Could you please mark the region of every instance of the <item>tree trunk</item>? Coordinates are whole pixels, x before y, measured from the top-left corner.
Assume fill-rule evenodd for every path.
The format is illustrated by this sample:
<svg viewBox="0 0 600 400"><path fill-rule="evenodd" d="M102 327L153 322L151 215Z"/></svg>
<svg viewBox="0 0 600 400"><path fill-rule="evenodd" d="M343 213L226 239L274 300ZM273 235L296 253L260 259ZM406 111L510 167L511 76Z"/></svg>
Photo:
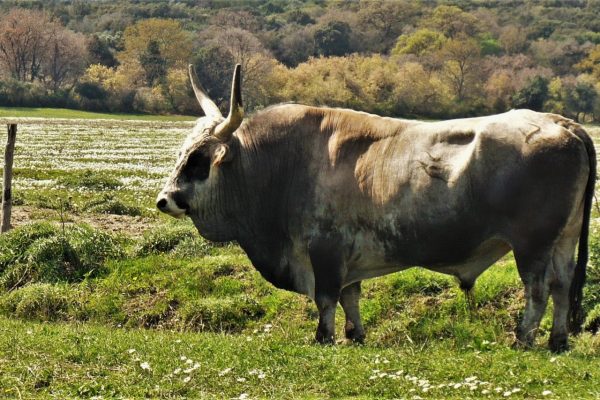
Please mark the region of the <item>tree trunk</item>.
<svg viewBox="0 0 600 400"><path fill-rule="evenodd" d="M6 232L10 229L12 198L12 193L11 189L12 183L12 172L14 152L17 129L17 124L8 124L8 139L6 145L4 161L3 183L2 202L2 218L0 226L0 233Z"/></svg>

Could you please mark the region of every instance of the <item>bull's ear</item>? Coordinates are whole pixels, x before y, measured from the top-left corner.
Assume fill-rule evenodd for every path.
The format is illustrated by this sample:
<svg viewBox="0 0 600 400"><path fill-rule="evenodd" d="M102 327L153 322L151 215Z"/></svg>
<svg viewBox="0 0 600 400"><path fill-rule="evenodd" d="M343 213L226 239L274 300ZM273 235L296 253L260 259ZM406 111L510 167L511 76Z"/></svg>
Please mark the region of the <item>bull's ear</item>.
<svg viewBox="0 0 600 400"><path fill-rule="evenodd" d="M231 150L230 152L229 146L223 143L220 143L216 148L214 151L212 164L214 166L218 166L222 164L223 163L231 161L232 157Z"/></svg>
<svg viewBox="0 0 600 400"><path fill-rule="evenodd" d="M227 142L230 140L233 133L241 124L243 120L244 111L243 108L241 92L241 64L235 66L232 84L229 115L227 117L225 121L224 121L216 127L214 135L222 141Z"/></svg>
<svg viewBox="0 0 600 400"><path fill-rule="evenodd" d="M196 97L202 109L206 116L213 117L217 117L222 118L222 115L219 109L213 101L209 97L199 81L192 64L189 64L188 69L190 81Z"/></svg>

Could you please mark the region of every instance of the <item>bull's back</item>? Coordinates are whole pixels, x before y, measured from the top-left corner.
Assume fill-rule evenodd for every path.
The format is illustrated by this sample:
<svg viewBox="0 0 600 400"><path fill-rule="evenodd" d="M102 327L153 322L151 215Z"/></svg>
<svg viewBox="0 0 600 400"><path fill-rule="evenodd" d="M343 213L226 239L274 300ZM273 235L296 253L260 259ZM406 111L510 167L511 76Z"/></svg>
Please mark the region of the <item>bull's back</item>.
<svg viewBox="0 0 600 400"><path fill-rule="evenodd" d="M458 262L470 256L486 239L499 238L508 242L524 229L554 232L562 228L575 203L582 200L581 186L588 174L585 148L579 139L550 116L525 110L519 110L497 116L432 123L415 124L397 135L374 141L359 152L341 161L320 178L317 202L327 214L319 217L333 219L332 224L342 231L355 250L357 236L364 242L365 251L382 251L381 262L411 265L429 265Z"/></svg>

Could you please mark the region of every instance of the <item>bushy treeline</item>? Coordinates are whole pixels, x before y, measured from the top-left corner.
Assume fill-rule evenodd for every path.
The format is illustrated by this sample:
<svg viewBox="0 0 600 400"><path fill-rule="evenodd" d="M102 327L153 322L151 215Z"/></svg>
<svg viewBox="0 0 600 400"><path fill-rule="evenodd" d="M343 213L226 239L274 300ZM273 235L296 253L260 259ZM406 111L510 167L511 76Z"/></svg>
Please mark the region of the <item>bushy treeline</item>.
<svg viewBox="0 0 600 400"><path fill-rule="evenodd" d="M221 107L226 108L233 64L243 64L245 106L251 110L282 101L294 101L309 104L349 107L386 115L439 118L486 114L521 107L560 113L584 121L600 120L600 0L585 1L481 2L472 0L435 2L391 1L278 1L139 1L54 1L8 1L0 4L0 106L59 106L101 111L196 114L200 112L188 85L187 64L193 63L209 93Z"/></svg>

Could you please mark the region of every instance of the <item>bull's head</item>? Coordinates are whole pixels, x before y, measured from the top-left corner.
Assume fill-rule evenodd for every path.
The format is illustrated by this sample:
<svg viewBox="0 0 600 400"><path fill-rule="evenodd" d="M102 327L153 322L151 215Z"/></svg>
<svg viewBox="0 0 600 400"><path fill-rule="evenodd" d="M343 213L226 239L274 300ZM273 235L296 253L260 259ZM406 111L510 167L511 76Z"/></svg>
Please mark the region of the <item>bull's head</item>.
<svg viewBox="0 0 600 400"><path fill-rule="evenodd" d="M160 211L175 217L190 215L192 219L205 217L210 213L218 191L216 187L219 179L219 167L232 159L230 144L234 131L241 125L243 118L243 109L241 96L240 73L241 68L239 64L235 67L233 78L229 115L225 119L216 105L208 96L198 81L192 65L189 66L189 75L193 89L202 109L206 116L198 119L193 131L186 139L180 151L176 165L167 182L157 199L157 206Z"/></svg>

